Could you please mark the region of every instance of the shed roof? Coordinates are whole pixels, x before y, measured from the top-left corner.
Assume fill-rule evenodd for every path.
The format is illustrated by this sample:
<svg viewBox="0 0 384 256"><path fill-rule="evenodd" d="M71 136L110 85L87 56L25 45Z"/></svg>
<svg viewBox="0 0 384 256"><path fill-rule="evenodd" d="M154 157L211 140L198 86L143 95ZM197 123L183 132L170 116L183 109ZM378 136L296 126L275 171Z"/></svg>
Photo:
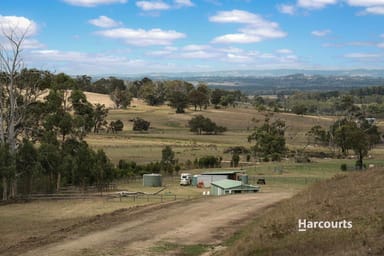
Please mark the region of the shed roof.
<svg viewBox="0 0 384 256"><path fill-rule="evenodd" d="M232 171L215 171L205 172L200 175L229 175L239 173L243 172L242 171L234 170Z"/></svg>
<svg viewBox="0 0 384 256"><path fill-rule="evenodd" d="M225 179L223 180L221 180L213 182L210 184L219 187L223 189L229 189L237 187L242 186L242 182L240 181Z"/></svg>

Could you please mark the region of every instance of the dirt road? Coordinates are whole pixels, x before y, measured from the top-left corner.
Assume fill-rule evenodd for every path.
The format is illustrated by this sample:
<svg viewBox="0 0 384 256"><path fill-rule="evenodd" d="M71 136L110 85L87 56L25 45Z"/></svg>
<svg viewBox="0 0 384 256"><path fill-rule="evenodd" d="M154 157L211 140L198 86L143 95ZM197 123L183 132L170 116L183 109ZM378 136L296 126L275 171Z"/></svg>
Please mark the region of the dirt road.
<svg viewBox="0 0 384 256"><path fill-rule="evenodd" d="M293 194L280 192L260 192L256 193L219 197L211 197L203 199L154 205L116 212L111 216L103 216L75 227L62 230L61 237L48 242L35 243L24 248L16 248L17 255L28 256L49 256L112 255L172 255L171 251L159 252L153 249L156 245L164 243L172 243L184 245L198 244L217 245L227 238L248 221L251 217L260 212L266 207L291 196Z"/></svg>

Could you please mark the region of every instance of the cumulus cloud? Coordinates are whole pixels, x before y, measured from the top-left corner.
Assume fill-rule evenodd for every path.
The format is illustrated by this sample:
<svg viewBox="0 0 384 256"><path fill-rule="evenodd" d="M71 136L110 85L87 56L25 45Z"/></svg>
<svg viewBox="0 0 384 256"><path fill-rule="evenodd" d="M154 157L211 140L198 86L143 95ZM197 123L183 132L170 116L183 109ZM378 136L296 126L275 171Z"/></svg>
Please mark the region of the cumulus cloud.
<svg viewBox="0 0 384 256"><path fill-rule="evenodd" d="M174 3L176 7L190 7L194 6L193 2L192 2L189 0L174 0Z"/></svg>
<svg viewBox="0 0 384 256"><path fill-rule="evenodd" d="M318 37L322 37L326 36L331 33L331 30L327 29L325 30L315 30L311 32L311 34Z"/></svg>
<svg viewBox="0 0 384 256"><path fill-rule="evenodd" d="M362 14L371 14L380 15L384 15L384 4L383 6L379 6L367 7L365 10Z"/></svg>
<svg viewBox="0 0 384 256"><path fill-rule="evenodd" d="M98 27L107 28L116 27L121 25L121 22L118 22L106 16L99 16L98 18L89 20L89 23L93 25Z"/></svg>
<svg viewBox="0 0 384 256"><path fill-rule="evenodd" d="M6 33L7 34L14 32L18 33L25 34L25 36L32 36L36 34L37 32L37 25L34 21L24 17L18 16L1 16L0 14L0 29Z"/></svg>
<svg viewBox="0 0 384 256"><path fill-rule="evenodd" d="M345 54L344 57L354 59L374 59L381 58L382 56L381 54L373 53L348 53L350 54Z"/></svg>
<svg viewBox="0 0 384 256"><path fill-rule="evenodd" d="M273 22L266 20L260 16L256 14L245 11L239 10L234 10L230 11L223 11L219 12L215 15L210 17L209 21L217 23L234 23L243 24L246 26L239 29L239 33L230 34L226 34L222 36L217 37L212 40L213 43L252 43L259 42L266 39L278 38L285 37L286 33L280 30L278 23Z"/></svg>
<svg viewBox="0 0 384 256"><path fill-rule="evenodd" d="M384 1L382 0L347 0L347 3L352 6L363 7L365 7L364 11L363 11L358 14L363 15L371 14L378 15L384 15Z"/></svg>
<svg viewBox="0 0 384 256"><path fill-rule="evenodd" d="M166 10L175 9L186 7L190 7L194 6L194 3L189 0L174 0L172 4L170 4L166 3L161 0L149 1L143 0L145 1L138 1L136 2L136 6L144 11L162 11Z"/></svg>
<svg viewBox="0 0 384 256"><path fill-rule="evenodd" d="M303 8L314 9L321 9L327 6L328 5L336 4L339 1L337 0L298 0L297 3L298 6Z"/></svg>
<svg viewBox="0 0 384 256"><path fill-rule="evenodd" d="M30 51L27 60L34 64L34 66L41 64L41 68L52 70L60 70L60 72L64 72L70 74L74 74L78 75L80 71L83 74L101 74L110 73L111 71L125 73L129 70L133 72L138 72L139 70L143 70L151 64L141 59L131 59L121 55L117 56L112 54L100 53L87 53L76 51L64 51L53 49L46 49L44 50L40 50Z"/></svg>
<svg viewBox="0 0 384 256"><path fill-rule="evenodd" d="M293 5L282 4L277 6L278 11L284 14L294 15L296 10L296 7Z"/></svg>
<svg viewBox="0 0 384 256"><path fill-rule="evenodd" d="M171 8L171 6L161 1L137 1L136 4L136 6L144 11L152 11L167 10Z"/></svg>
<svg viewBox="0 0 384 256"><path fill-rule="evenodd" d="M382 0L347 0L347 2L349 5L356 6L361 6L365 7L370 6L375 6L384 5L384 1Z"/></svg>
<svg viewBox="0 0 384 256"><path fill-rule="evenodd" d="M280 49L276 50L277 53L282 54L291 54L294 52L292 50L288 49Z"/></svg>
<svg viewBox="0 0 384 256"><path fill-rule="evenodd" d="M210 45L194 45L187 45L183 47L176 48L164 47L164 49L153 51L147 53L148 56L159 57L165 58L169 60L190 59L196 61L201 60L207 64L211 61L217 65L217 60L219 60L221 64L225 65L226 62L230 66L232 62L238 65L248 65L257 66L270 65L276 67L288 66L296 64L299 65L299 59L290 49L279 49L272 53L263 53L258 51L250 50L234 47L218 47Z"/></svg>
<svg viewBox="0 0 384 256"><path fill-rule="evenodd" d="M109 38L123 40L126 44L138 46L161 45L167 45L171 44L175 40L187 37L185 34L172 30L163 30L158 28L149 30L140 29L122 28L117 28L115 29L105 30L96 32L96 34Z"/></svg>
<svg viewBox="0 0 384 256"><path fill-rule="evenodd" d="M71 5L86 7L94 7L100 5L109 4L120 3L122 4L127 2L127 0L62 0L65 2Z"/></svg>

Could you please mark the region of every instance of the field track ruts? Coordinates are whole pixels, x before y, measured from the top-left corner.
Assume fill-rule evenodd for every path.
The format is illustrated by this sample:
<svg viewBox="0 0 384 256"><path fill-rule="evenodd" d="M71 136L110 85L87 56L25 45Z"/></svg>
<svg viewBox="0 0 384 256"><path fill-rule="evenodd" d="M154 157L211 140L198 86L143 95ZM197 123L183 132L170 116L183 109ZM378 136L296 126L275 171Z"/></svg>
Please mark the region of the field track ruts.
<svg viewBox="0 0 384 256"><path fill-rule="evenodd" d="M94 217L88 220L69 227L63 228L51 234L31 239L18 244L0 253L1 255L46 256L115 255L156 255L154 251L149 249L160 243L167 242L183 245L200 244L217 245L226 239L254 216L261 213L263 209L283 199L291 197L293 193L283 192L261 192L257 193L218 197L211 197L188 201L183 201L119 210L113 213ZM172 255L171 251L165 255Z"/></svg>

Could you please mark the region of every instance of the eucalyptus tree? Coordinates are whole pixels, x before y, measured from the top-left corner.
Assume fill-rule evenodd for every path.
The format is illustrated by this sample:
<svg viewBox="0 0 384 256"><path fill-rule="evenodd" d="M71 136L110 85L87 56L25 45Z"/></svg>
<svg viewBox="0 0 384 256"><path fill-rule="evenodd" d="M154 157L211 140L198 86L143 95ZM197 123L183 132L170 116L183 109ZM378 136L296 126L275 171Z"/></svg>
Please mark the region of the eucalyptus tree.
<svg viewBox="0 0 384 256"><path fill-rule="evenodd" d="M22 29L16 25L8 24L6 27L2 25L0 35L0 129L0 146L9 150L10 158L14 162L9 165L15 167L16 155L21 140L19 139L29 134L23 132L31 128L27 126L33 123L27 121L29 117L28 112L33 104L35 104L49 83L43 82L49 75L46 73L35 70L28 70L24 68L24 64L22 56L23 44L30 33L28 28ZM16 196L17 191L17 180L21 174L14 168L8 169L7 175L1 175L3 186L3 199Z"/></svg>

